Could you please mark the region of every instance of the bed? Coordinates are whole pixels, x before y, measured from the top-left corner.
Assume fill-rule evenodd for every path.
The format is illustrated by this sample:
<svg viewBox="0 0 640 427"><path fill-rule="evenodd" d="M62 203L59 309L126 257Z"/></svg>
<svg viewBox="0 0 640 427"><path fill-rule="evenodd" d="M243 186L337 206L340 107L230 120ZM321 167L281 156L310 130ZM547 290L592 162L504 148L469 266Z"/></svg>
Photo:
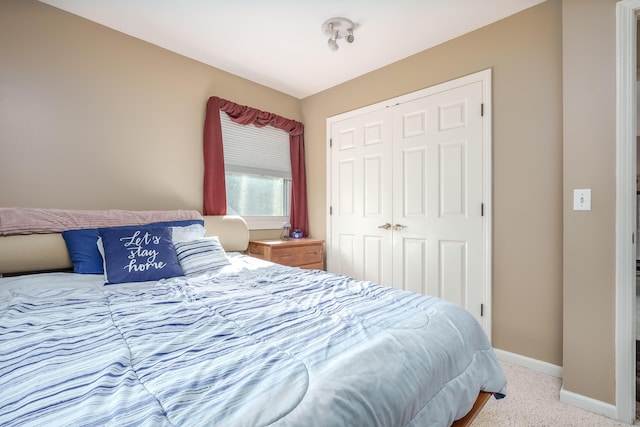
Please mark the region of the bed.
<svg viewBox="0 0 640 427"><path fill-rule="evenodd" d="M206 426L449 426L461 418L468 423L489 396L504 397L507 382L486 336L473 317L462 308L445 301L321 271L285 267L244 255L250 235L241 217L203 217L204 236L172 242L177 253L191 253L179 259L184 274L156 280L120 281L110 267L110 242L134 235L128 228L101 227L100 244L106 274L74 273L75 263L62 233L0 235L0 330L0 425ZM206 268L195 241L209 243L214 239L216 268Z"/></svg>

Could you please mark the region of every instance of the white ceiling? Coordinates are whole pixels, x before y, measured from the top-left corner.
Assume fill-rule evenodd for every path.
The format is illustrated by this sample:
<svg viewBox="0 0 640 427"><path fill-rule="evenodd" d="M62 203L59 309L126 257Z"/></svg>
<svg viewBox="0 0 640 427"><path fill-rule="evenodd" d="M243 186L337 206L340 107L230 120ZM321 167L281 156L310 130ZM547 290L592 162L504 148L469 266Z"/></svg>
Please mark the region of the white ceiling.
<svg viewBox="0 0 640 427"><path fill-rule="evenodd" d="M40 1L220 69L301 99L409 56L543 2L543 0L48 0ZM345 17L355 22L354 41L351 45L339 39L339 51L330 51L321 28L324 21L333 17Z"/></svg>

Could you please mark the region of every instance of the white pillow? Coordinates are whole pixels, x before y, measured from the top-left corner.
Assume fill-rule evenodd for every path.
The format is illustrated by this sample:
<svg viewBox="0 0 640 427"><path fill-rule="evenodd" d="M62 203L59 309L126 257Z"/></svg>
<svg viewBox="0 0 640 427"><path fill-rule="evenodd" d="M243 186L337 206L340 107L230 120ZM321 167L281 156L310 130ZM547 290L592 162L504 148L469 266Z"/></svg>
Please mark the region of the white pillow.
<svg viewBox="0 0 640 427"><path fill-rule="evenodd" d="M196 240L204 237L206 231L204 226L200 224L193 224L186 226L179 226L171 227L172 237L172 241L174 244Z"/></svg>
<svg viewBox="0 0 640 427"><path fill-rule="evenodd" d="M186 242L180 242L174 244L179 262L185 275L190 275L199 274L204 272L216 270L230 264L230 262L217 236L212 236Z"/></svg>

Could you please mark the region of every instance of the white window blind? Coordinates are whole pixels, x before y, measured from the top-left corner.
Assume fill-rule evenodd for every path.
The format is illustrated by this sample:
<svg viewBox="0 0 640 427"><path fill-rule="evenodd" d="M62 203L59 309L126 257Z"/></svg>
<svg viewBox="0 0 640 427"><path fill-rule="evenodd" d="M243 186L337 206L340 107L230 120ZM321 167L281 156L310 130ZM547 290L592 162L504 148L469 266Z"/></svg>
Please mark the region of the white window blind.
<svg viewBox="0 0 640 427"><path fill-rule="evenodd" d="M271 126L257 127L253 125L242 125L233 122L224 111L220 111L223 140L225 168L230 171L253 174L279 177L291 179L291 164L289 152L289 133Z"/></svg>
<svg viewBox="0 0 640 427"><path fill-rule="evenodd" d="M234 215L241 215L246 221L250 229L278 229L289 220L291 189L291 169L288 133L270 126L259 127L234 123L222 110L220 114L222 131L225 166L225 175L227 198L227 213Z"/></svg>

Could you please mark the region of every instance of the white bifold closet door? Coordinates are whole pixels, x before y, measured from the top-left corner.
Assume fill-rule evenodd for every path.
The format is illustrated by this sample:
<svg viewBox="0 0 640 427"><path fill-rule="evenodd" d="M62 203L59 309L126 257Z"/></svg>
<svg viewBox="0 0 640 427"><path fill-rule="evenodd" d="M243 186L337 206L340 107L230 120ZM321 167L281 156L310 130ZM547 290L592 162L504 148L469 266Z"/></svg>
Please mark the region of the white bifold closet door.
<svg viewBox="0 0 640 427"><path fill-rule="evenodd" d="M450 300L466 308L485 326L485 313L489 305L485 270L487 260L485 235L483 158L485 115L483 115L484 85L482 79L463 79L456 84L449 83L440 89L434 88L423 96L393 105L340 116L337 120L328 120L331 137L330 196L329 235L327 252L330 271Z"/></svg>

